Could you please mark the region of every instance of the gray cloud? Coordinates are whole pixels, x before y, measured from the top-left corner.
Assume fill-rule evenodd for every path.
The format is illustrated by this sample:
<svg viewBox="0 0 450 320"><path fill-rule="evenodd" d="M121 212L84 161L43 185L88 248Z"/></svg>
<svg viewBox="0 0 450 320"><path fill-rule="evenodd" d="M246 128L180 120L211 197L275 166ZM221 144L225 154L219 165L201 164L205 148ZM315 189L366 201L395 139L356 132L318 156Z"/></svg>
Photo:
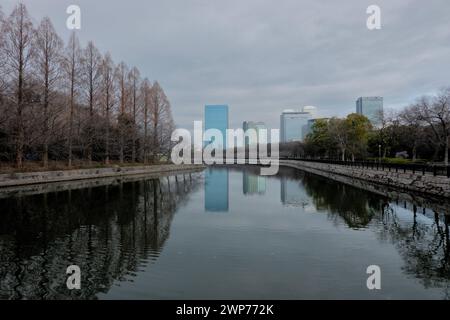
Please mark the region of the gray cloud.
<svg viewBox="0 0 450 320"><path fill-rule="evenodd" d="M323 116L344 115L354 111L356 97L363 95L380 95L385 97L385 106L397 108L413 101L419 95L432 92L440 87L449 85L450 58L450 2L446 0L369 0L325 1L307 0L238 0L221 1L217 0L134 0L122 1L100 0L57 1L45 0L24 1L37 21L44 15L50 16L60 34L67 40L69 32L65 28L65 8L72 3L80 5L82 12L82 30L78 33L83 44L93 39L102 51L110 50L116 62L122 60L138 67L144 75L159 81L166 91L173 105L175 120L180 127L192 128L192 121L202 119L204 103L226 103L230 105L230 125L239 127L243 120L257 120L266 122L270 127L278 127L279 115L284 108L298 108L304 105L316 105ZM366 28L366 7L375 3L382 9L382 30L370 31ZM3 0L3 9L7 14L17 1Z"/></svg>

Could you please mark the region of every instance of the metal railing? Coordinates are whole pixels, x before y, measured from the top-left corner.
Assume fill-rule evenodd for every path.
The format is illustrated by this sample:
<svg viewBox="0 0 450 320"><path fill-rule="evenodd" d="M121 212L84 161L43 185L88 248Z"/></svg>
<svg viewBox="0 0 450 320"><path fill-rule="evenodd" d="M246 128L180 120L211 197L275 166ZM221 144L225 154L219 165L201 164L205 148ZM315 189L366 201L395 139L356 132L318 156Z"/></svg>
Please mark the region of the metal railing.
<svg viewBox="0 0 450 320"><path fill-rule="evenodd" d="M395 172L401 172L405 173L410 172L414 174L421 175L430 174L434 176L445 176L450 178L450 166L441 165L435 164L401 164L389 163L374 161L348 161L325 159L315 159L292 157L280 157L280 160L292 160L312 162L341 165L357 168L366 169L386 171Z"/></svg>

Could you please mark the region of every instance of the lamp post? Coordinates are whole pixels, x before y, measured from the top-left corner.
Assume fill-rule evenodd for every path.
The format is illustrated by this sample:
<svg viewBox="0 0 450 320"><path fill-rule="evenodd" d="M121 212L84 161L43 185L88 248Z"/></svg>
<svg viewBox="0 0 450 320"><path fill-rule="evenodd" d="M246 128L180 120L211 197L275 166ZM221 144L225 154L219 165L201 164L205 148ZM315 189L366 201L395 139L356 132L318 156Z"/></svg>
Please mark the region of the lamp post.
<svg viewBox="0 0 450 320"><path fill-rule="evenodd" d="M381 144L378 145L379 149L379 163L381 163Z"/></svg>

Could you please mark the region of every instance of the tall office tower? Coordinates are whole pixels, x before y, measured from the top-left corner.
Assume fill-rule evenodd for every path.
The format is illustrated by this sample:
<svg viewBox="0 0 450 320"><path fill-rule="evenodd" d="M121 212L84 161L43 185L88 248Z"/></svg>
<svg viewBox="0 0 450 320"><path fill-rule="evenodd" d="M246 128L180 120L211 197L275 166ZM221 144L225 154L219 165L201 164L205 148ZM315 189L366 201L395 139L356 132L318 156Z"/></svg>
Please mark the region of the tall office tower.
<svg viewBox="0 0 450 320"><path fill-rule="evenodd" d="M308 120L312 117L310 112L297 111L291 110L284 110L280 117L280 140L282 143L298 141L303 141L306 135L307 131Z"/></svg>
<svg viewBox="0 0 450 320"><path fill-rule="evenodd" d="M245 138L245 145L247 146L251 144L255 144L259 142L259 132L264 129L267 130L267 129L266 125L262 122L244 121L243 124L243 131L245 132L249 129L254 129L256 133L256 141L251 141L251 137L247 136ZM268 141L267 137L264 141Z"/></svg>
<svg viewBox="0 0 450 320"><path fill-rule="evenodd" d="M224 150L227 148L227 142L226 131L228 128L228 105L206 105L204 115L204 127L205 131L209 129L215 129L219 130L222 134L223 138L223 144L224 145L220 144ZM211 142L213 141L206 141L205 146Z"/></svg>
<svg viewBox="0 0 450 320"><path fill-rule="evenodd" d="M379 125L381 120L380 116L382 115L383 109L383 97L359 97L356 101L356 113L366 116L374 126Z"/></svg>

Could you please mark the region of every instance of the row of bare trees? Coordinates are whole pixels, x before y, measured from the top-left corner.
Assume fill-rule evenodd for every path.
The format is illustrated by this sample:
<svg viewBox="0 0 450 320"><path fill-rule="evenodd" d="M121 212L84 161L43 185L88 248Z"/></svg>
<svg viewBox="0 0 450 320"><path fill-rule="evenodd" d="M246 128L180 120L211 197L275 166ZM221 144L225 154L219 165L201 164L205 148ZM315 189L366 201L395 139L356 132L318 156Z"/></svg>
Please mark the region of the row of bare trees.
<svg viewBox="0 0 450 320"><path fill-rule="evenodd" d="M433 147L433 160L439 159L439 154L443 154L444 165L449 165L450 133L450 88L440 89L438 93L432 96L423 96L415 103L409 106L397 115L400 123L409 127L409 134L411 139L411 143L413 147L413 157L416 157L418 143L421 141ZM394 116L394 121L391 125L396 123Z"/></svg>
<svg viewBox="0 0 450 320"><path fill-rule="evenodd" d="M102 161L108 164L111 160L138 162L158 161L170 153L170 135L174 127L170 104L160 84L141 77L137 67L129 68L123 61L116 65L108 53L102 54L91 41L83 49L73 32L66 46L57 34L49 18L43 18L39 25L34 26L24 4L18 4L9 16L5 17L0 9L0 160L13 162L20 168L25 160L41 161L46 168L51 160L65 160L71 167L75 161Z"/></svg>
<svg viewBox="0 0 450 320"><path fill-rule="evenodd" d="M378 147L381 157L393 156L399 152L407 152L408 156L413 160L420 158L437 162L442 162L448 166L450 143L450 88L444 88L432 95L422 96L413 103L400 110L389 110L382 112L379 116L380 120L379 125L371 137L372 146L373 152Z"/></svg>

